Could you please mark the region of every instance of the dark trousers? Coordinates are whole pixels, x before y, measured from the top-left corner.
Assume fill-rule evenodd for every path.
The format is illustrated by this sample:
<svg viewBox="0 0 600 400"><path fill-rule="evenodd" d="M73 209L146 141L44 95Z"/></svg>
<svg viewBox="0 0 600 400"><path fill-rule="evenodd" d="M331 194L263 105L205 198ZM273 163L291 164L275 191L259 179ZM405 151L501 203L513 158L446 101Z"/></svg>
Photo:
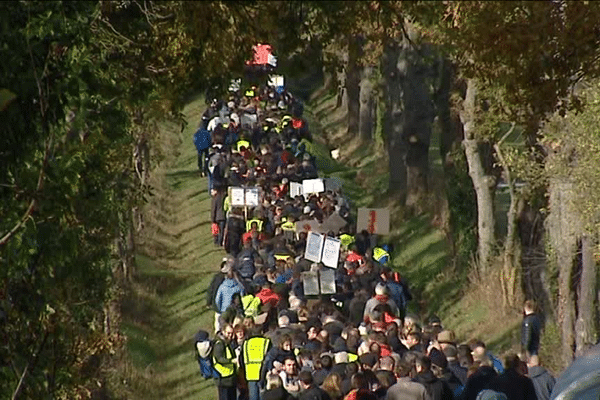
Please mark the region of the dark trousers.
<svg viewBox="0 0 600 400"><path fill-rule="evenodd" d="M198 168L202 173L207 174L208 172L208 164L209 148L201 150L198 153Z"/></svg>
<svg viewBox="0 0 600 400"><path fill-rule="evenodd" d="M260 392L259 381L248 381L247 384L248 384L249 400L260 400Z"/></svg>
<svg viewBox="0 0 600 400"><path fill-rule="evenodd" d="M219 227L219 231L217 236L215 239L215 244L220 246L223 245L224 235L225 231L226 221L217 221L217 223Z"/></svg>
<svg viewBox="0 0 600 400"><path fill-rule="evenodd" d="M218 392L219 400L236 400L236 388L235 386L231 387L225 386L218 386Z"/></svg>

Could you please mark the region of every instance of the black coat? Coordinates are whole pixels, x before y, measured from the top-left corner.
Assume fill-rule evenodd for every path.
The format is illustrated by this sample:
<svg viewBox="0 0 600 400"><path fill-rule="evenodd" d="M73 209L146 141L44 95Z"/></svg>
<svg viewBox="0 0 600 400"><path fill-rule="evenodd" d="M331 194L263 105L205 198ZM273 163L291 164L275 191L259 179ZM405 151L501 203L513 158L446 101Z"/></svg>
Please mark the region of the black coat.
<svg viewBox="0 0 600 400"><path fill-rule="evenodd" d="M330 396L323 390L313 385L313 386L301 392L299 396L298 397L299 400L330 400Z"/></svg>
<svg viewBox="0 0 600 400"><path fill-rule="evenodd" d="M538 315L534 313L525 316L522 322L521 331L521 343L524 349L530 354L537 354L539 349L541 331L542 327L542 323L541 319Z"/></svg>
<svg viewBox="0 0 600 400"><path fill-rule="evenodd" d="M476 372L469 377L465 386L465 388L461 396L462 400L475 400L479 392L487 387L491 380L497 376L497 373L493 367L488 366L484 366L479 368Z"/></svg>
<svg viewBox="0 0 600 400"><path fill-rule="evenodd" d="M284 388L280 387L277 388L265 391L262 395L262 400L292 400L293 398Z"/></svg>
<svg viewBox="0 0 600 400"><path fill-rule="evenodd" d="M432 400L453 400L453 394L447 383L439 379L430 371L423 372L419 374L415 377L415 381L425 386L427 392Z"/></svg>
<svg viewBox="0 0 600 400"><path fill-rule="evenodd" d="M508 369L503 373L492 379L487 388L506 394L509 400L537 400L537 397L533 383L531 379L521 375L513 369Z"/></svg>

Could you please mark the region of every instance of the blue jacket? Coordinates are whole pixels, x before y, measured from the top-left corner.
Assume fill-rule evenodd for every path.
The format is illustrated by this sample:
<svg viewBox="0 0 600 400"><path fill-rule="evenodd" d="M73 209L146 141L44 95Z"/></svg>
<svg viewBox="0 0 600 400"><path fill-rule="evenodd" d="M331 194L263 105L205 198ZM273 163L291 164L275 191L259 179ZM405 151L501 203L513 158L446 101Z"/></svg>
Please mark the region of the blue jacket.
<svg viewBox="0 0 600 400"><path fill-rule="evenodd" d="M225 312L232 302L233 297L235 293L240 293L240 295L243 295L244 289L242 285L237 281L233 279L225 279L218 289L215 300L215 305L218 312L221 313Z"/></svg>
<svg viewBox="0 0 600 400"><path fill-rule="evenodd" d="M193 137L193 141L195 145L198 152L207 149L211 146L212 139L209 131L201 128L196 131L196 132Z"/></svg>
<svg viewBox="0 0 600 400"><path fill-rule="evenodd" d="M403 313L406 308L407 303L408 299L406 298L406 294L404 293L404 289L402 285L396 282L392 281L386 281L386 285L389 291L389 297L394 301L401 312Z"/></svg>

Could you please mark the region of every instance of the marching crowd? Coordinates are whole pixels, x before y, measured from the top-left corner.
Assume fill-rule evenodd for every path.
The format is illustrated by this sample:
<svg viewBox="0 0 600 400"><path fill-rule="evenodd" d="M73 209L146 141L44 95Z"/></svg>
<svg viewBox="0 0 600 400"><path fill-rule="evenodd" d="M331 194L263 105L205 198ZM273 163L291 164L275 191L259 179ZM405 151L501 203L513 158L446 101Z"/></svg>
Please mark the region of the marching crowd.
<svg viewBox="0 0 600 400"><path fill-rule="evenodd" d="M487 350L483 342L476 340L462 342L434 316L424 321L406 311L412 298L408 283L396 272L389 268L392 249L366 230L356 232L350 203L338 187L292 196L291 184L318 177L308 124L304 118L302 104L284 89L265 86L230 93L228 99L211 101L193 138L198 152L198 168L208 179L212 200L211 215L214 243L228 252L207 291L207 304L215 310L214 330L217 336L211 340L207 332L200 331L194 342L203 376L215 378L220 400L283 400L297 398L301 400L442 399L548 399L555 379L540 364L538 355L540 320L532 303L526 303L523 327L524 362L513 353L501 361ZM341 242L337 269L304 259L309 231L314 229ZM305 294L305 273L334 269L335 293L312 295ZM231 188L259 188L258 203L244 204L232 200ZM343 223L331 224L332 216Z"/></svg>

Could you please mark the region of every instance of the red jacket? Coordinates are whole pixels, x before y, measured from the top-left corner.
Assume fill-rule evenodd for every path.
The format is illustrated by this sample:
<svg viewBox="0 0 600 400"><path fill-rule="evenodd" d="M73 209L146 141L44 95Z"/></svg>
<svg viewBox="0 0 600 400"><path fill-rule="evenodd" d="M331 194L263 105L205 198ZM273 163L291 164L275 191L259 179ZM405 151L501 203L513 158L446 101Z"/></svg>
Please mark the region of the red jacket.
<svg viewBox="0 0 600 400"><path fill-rule="evenodd" d="M256 295L256 297L260 299L260 300L263 305L269 303L272 307L276 307L278 304L280 300L280 296L271 289L269 288L262 288Z"/></svg>

